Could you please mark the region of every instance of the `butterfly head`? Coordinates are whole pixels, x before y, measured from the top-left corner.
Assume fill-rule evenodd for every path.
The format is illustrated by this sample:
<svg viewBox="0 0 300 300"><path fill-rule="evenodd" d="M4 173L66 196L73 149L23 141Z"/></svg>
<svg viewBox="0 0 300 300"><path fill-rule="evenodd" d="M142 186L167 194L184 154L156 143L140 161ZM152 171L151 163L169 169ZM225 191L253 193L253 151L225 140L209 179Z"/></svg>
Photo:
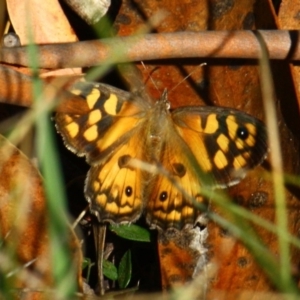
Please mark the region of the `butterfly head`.
<svg viewBox="0 0 300 300"><path fill-rule="evenodd" d="M167 89L164 89L164 90L160 98L156 103L155 106L157 106L159 110L163 110L168 111L170 110L171 105L168 99L168 93Z"/></svg>

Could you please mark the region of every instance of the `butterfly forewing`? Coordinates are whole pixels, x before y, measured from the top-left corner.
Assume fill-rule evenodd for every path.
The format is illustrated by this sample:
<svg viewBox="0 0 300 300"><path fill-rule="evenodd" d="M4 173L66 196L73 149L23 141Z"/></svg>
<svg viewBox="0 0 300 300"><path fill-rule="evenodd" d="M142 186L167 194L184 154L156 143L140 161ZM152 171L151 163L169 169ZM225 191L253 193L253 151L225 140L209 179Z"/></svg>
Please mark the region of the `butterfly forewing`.
<svg viewBox="0 0 300 300"><path fill-rule="evenodd" d="M199 164L206 173L211 174L215 187L226 187L237 183L243 178L248 170L260 164L266 156L267 150L267 135L265 126L261 121L243 112L228 108L214 107L187 107L189 108L178 109L173 112L173 120L176 125L177 130L191 150Z"/></svg>
<svg viewBox="0 0 300 300"><path fill-rule="evenodd" d="M143 120L144 115L147 110L148 104L138 97L135 97L130 93L102 84L96 83L78 82L72 90L72 92L83 97L86 100L90 110L88 114L78 115L73 115L61 113L57 113L55 118L57 129L62 135L67 147L78 155L87 157L87 161L91 164L100 161L122 144L126 142L140 122Z"/></svg>

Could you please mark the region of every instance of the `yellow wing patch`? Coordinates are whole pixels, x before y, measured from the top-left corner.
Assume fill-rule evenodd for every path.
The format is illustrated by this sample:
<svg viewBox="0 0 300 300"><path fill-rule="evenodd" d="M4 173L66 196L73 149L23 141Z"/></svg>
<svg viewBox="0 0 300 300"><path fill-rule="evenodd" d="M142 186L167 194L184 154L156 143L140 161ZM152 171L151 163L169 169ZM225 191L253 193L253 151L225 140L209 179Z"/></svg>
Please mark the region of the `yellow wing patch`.
<svg viewBox="0 0 300 300"><path fill-rule="evenodd" d="M117 113L117 107L118 99L116 95L115 94L111 94L110 96L104 104L104 108L107 114L114 115L118 114Z"/></svg>
<svg viewBox="0 0 300 300"><path fill-rule="evenodd" d="M228 137L226 137L226 135L222 133L217 137L217 143L220 148L223 152L228 152L229 150L229 145L230 141Z"/></svg>
<svg viewBox="0 0 300 300"><path fill-rule="evenodd" d="M219 127L219 123L216 118L217 118L216 114L209 114L207 118L206 123L207 124L203 125L203 132L207 134L211 134L216 132Z"/></svg>
<svg viewBox="0 0 300 300"><path fill-rule="evenodd" d="M218 150L215 155L213 159L214 161L215 166L220 170L224 169L228 164L228 161L223 151L222 150Z"/></svg>
<svg viewBox="0 0 300 300"><path fill-rule="evenodd" d="M87 142L91 142L95 141L98 137L98 129L97 125L94 125L90 127L84 131L83 136Z"/></svg>
<svg viewBox="0 0 300 300"><path fill-rule="evenodd" d="M100 110L101 109L97 109L92 111L91 111L88 117L88 123L89 125L93 125L100 121L102 118L102 114Z"/></svg>
<svg viewBox="0 0 300 300"><path fill-rule="evenodd" d="M99 98L100 98L101 92L99 89L95 88L93 88L90 93L86 96L86 100L89 108L92 109L93 109Z"/></svg>
<svg viewBox="0 0 300 300"><path fill-rule="evenodd" d="M67 124L65 128L66 128L66 131L70 137L71 138L75 138L79 133L79 124L76 123L76 122L72 122L68 124Z"/></svg>

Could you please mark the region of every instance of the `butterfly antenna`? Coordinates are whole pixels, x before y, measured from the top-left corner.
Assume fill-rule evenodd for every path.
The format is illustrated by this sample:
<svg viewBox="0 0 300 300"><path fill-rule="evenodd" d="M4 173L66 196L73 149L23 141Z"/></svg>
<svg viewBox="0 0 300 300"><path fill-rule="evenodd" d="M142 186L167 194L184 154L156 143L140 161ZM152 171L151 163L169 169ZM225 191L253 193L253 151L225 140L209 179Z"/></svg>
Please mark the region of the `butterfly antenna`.
<svg viewBox="0 0 300 300"><path fill-rule="evenodd" d="M174 86L169 92L170 93L174 90L188 78L197 71L197 68L195 68L195 70L191 72L178 83L176 83L178 84ZM201 63L198 67L202 67L207 65L207 63L203 62L205 63Z"/></svg>
<svg viewBox="0 0 300 300"><path fill-rule="evenodd" d="M147 72L148 74L148 78L146 81L147 83L148 79L149 79L150 79L157 91L160 92L157 85L156 84L151 75L154 71L156 71L159 67L154 68L150 73L149 70L145 65L142 60L141 63L144 68Z"/></svg>

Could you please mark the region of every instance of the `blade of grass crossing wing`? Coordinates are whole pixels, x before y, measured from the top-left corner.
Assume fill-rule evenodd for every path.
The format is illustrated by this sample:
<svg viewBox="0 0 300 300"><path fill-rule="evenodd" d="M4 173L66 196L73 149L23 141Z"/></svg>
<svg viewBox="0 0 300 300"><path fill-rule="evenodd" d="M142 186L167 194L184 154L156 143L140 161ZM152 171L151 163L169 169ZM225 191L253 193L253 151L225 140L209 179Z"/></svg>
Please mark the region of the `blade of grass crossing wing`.
<svg viewBox="0 0 300 300"><path fill-rule="evenodd" d="M269 60L265 43L259 32L257 32L256 36L261 47L262 53L259 63L260 63L261 84L262 90L264 109L266 113L266 124L268 129L269 135L270 159L272 167L272 176L276 213L277 233L279 248L280 272L280 278L278 278L282 290L286 292L297 291L296 287L293 281L291 274L289 242L287 241L286 237L288 233L288 214L285 201L285 195L284 178L280 142L274 97L274 89L271 72Z"/></svg>
<svg viewBox="0 0 300 300"><path fill-rule="evenodd" d="M67 225L66 203L61 175L62 173L59 167L58 159L52 130L53 126L50 122L49 110L49 106L44 103L54 103L53 99L43 99L43 93L41 81L36 77L33 81L33 92L35 100L33 107L36 114L36 126L37 130L36 141L37 152L41 168L43 172L44 180L44 184L47 200L49 224L49 235L51 242L51 252L53 273L55 280L56 290L58 297L67 298L74 294L76 290L76 283L75 268L72 268L73 264L71 260L72 256L69 249L69 233ZM37 70L37 52L34 45L28 45L28 53L31 59L31 63L33 67L33 75Z"/></svg>

